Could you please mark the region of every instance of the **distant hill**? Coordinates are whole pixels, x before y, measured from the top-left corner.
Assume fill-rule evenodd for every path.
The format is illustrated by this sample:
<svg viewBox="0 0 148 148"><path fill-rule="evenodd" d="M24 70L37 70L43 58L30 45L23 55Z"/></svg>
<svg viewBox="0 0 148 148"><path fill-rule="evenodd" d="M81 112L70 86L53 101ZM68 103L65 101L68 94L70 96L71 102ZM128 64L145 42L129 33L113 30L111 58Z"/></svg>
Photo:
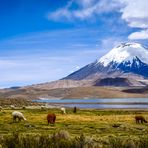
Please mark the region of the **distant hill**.
<svg viewBox="0 0 148 148"><path fill-rule="evenodd" d="M115 87L120 86L122 87L125 86L123 87L128 86L135 85L131 83L133 82L130 82L130 80L126 78L122 78L118 77L116 78L105 78L100 80L96 82L95 86L117 86Z"/></svg>

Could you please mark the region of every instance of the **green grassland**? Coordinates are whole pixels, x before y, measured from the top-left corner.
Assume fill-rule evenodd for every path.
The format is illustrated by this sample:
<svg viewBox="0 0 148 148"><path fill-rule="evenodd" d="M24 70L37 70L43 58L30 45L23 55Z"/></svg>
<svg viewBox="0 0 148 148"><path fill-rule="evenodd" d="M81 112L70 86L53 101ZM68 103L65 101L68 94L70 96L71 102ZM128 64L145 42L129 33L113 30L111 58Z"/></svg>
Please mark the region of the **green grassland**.
<svg viewBox="0 0 148 148"><path fill-rule="evenodd" d="M148 134L148 124L136 124L134 118L135 114L142 114L147 120L148 118L148 112L146 111L136 111L130 110L132 111L122 110L123 111L117 110L80 110L75 114L74 114L72 109L67 109L67 114L63 115L60 113L60 109L21 109L18 111L22 112L27 119L27 121L16 122L14 123L12 119L12 115L11 114L14 110L9 109L5 109L0 112L0 134L8 134L18 131L16 132L27 134L25 133L34 134L38 134L36 133L43 134L47 133L49 134L59 130L67 130L70 134L74 136L79 135L83 133L90 136L96 137L101 136L112 135L129 136L127 135L134 136L139 135ZM55 125L47 125L47 121L46 118L47 114L52 112L56 114L57 117Z"/></svg>
<svg viewBox="0 0 148 148"><path fill-rule="evenodd" d="M79 109L76 114L73 113L73 109L67 108L66 110L67 114L63 115L60 110L56 108L48 109L42 108L43 103L39 103L30 101L30 99L14 98L4 98L1 95L0 103L0 107L4 108L0 112L0 148L64 148L148 148L148 123L140 124L136 124L134 117L139 114L145 117L148 122L148 110L124 110L106 109L102 110L92 109ZM27 121L13 122L12 116L12 112L16 110L22 112L27 119ZM69 89L70 95L64 91L63 94L68 94L68 99L71 96L79 98L88 90L86 89L76 89L80 93L76 93L73 89ZM46 118L48 113L55 113L57 118L55 125L47 125L47 120ZM89 93L86 97L92 96L92 94L96 94L98 91L97 87L96 89L88 89ZM104 94L110 95L111 93L103 91L103 95ZM11 109L11 105L15 105L15 109ZM104 89L99 88L100 92L98 96ZM52 93L57 93L57 91L52 90ZM147 92L143 94L147 97ZM123 94L124 98L128 95ZM118 90L117 92L113 94L118 94Z"/></svg>

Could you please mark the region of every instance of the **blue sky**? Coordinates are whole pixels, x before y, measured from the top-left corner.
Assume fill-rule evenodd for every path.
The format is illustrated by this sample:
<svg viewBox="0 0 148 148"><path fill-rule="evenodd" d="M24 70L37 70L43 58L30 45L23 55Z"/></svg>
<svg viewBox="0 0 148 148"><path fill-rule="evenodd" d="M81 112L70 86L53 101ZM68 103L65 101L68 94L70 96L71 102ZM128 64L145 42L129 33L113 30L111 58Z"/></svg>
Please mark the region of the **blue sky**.
<svg viewBox="0 0 148 148"><path fill-rule="evenodd" d="M94 61L109 51L113 47L122 42L133 41L139 42L148 46L148 7L147 0L102 0L28 0L7 0L3 1L0 1L0 62L0 87L20 86L51 81L59 79L65 76L87 64Z"/></svg>

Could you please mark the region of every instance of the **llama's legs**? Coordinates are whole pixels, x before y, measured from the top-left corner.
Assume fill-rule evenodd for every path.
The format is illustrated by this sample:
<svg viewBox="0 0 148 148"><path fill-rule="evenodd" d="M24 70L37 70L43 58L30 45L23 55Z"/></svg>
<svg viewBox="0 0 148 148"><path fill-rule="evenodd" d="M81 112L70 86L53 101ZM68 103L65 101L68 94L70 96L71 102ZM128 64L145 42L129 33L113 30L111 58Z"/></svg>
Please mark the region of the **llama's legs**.
<svg viewBox="0 0 148 148"><path fill-rule="evenodd" d="M139 120L137 118L136 123L139 124Z"/></svg>
<svg viewBox="0 0 148 148"><path fill-rule="evenodd" d="M143 124L143 120L141 120L142 125Z"/></svg>
<svg viewBox="0 0 148 148"><path fill-rule="evenodd" d="M54 117L53 120L53 125L55 123L56 117Z"/></svg>
<svg viewBox="0 0 148 148"><path fill-rule="evenodd" d="M15 122L16 121L16 117L14 116L13 118L13 122Z"/></svg>

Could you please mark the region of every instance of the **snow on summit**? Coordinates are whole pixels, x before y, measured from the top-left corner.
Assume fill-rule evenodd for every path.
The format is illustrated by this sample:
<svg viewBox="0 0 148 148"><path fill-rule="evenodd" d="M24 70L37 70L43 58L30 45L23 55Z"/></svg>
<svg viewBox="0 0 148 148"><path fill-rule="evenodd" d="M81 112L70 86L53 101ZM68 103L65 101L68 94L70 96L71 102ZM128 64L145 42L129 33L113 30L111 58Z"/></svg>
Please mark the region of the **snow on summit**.
<svg viewBox="0 0 148 148"><path fill-rule="evenodd" d="M148 77L148 49L142 46L141 44L137 43L123 43L118 46L114 48L104 56L100 58L100 59L89 64L83 67L77 71L67 76L66 79L80 80L89 79L97 79L104 78L109 77L107 78L125 77L130 78L128 77L135 78L140 78L147 79Z"/></svg>
<svg viewBox="0 0 148 148"><path fill-rule="evenodd" d="M99 59L97 63L101 63L105 66L106 66L111 62L119 63L127 61L131 61L132 62L136 57L140 59L143 63L148 64L148 49L144 48L141 44L137 43L120 43L122 44L114 48L108 53Z"/></svg>

